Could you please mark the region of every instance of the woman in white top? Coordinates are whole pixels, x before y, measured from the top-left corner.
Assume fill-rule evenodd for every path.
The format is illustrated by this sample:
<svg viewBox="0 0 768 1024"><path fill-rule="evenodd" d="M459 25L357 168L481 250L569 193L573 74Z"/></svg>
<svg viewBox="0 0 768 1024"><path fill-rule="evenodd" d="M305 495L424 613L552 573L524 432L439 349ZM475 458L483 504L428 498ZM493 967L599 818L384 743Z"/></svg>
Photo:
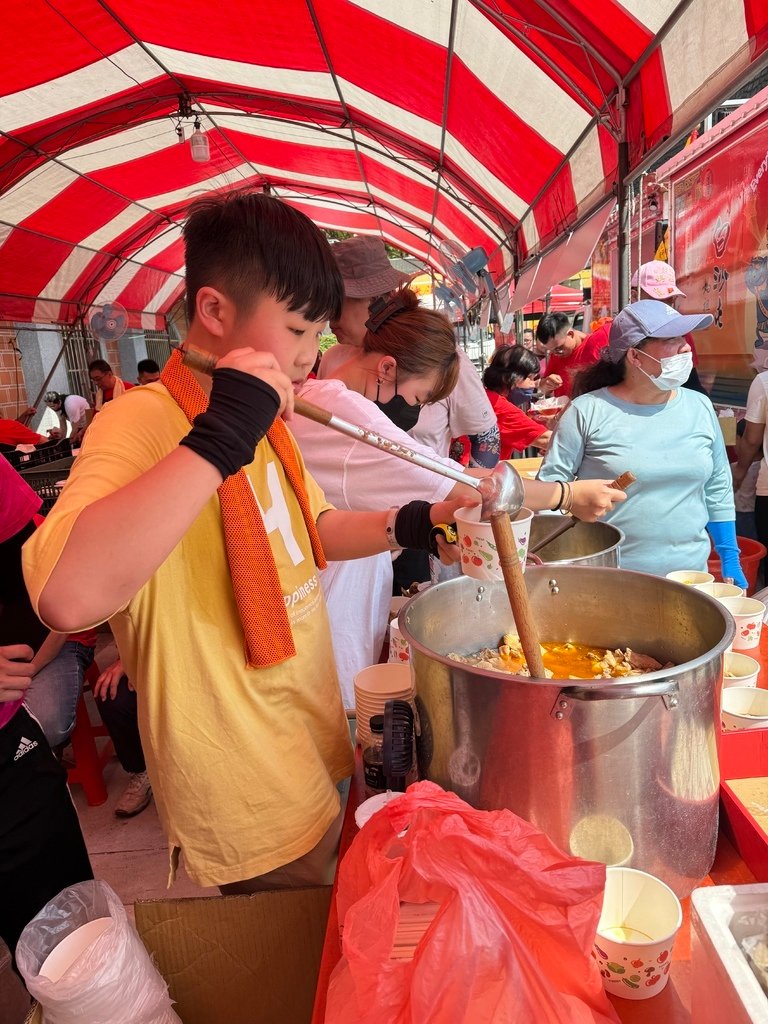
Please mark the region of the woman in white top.
<svg viewBox="0 0 768 1024"><path fill-rule="evenodd" d="M438 402L452 391L458 374L457 350L451 324L442 314L419 307L416 294L406 289L373 305L363 348L355 349L349 360L333 368L333 378L306 381L300 391L301 396L341 417L455 467L462 467L416 442L404 432L416 421L421 405ZM472 504L478 499L475 490L398 459L302 417L294 417L291 423L308 469L323 489L329 501L341 509L386 509L418 498L433 502L464 493ZM377 662L386 632L392 585L392 557L386 553L343 563L331 562L321 576L330 618L340 680L345 706L354 707L353 678L359 670ZM603 481L591 481L574 485L574 512L582 518L594 519L624 497ZM560 495L559 485L526 480L526 503L537 510L555 507ZM477 476L489 471L475 470Z"/></svg>

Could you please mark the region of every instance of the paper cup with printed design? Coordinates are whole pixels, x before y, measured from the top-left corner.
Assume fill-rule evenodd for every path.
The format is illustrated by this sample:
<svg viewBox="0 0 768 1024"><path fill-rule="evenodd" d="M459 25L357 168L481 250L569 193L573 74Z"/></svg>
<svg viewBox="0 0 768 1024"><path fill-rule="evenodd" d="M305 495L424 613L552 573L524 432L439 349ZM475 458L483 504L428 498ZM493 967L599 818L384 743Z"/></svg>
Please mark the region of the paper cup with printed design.
<svg viewBox="0 0 768 1024"><path fill-rule="evenodd" d="M763 602L753 598L741 597L728 597L717 600L730 612L735 622L736 633L731 650L738 651L750 650L759 647L764 615L766 608Z"/></svg>
<svg viewBox="0 0 768 1024"><path fill-rule="evenodd" d="M761 665L758 661L742 653L731 651L724 655L723 688L739 687L756 687Z"/></svg>
<svg viewBox="0 0 768 1024"><path fill-rule="evenodd" d="M403 636L398 626L398 620L394 619L390 622L389 629L389 651L388 662L408 663L410 660L410 649L409 645Z"/></svg>
<svg viewBox="0 0 768 1024"><path fill-rule="evenodd" d="M480 520L481 511L479 507L458 509L455 513L455 517L461 554L461 569L463 574L481 580L492 580L503 579L501 568L490 522L484 522ZM524 571L533 514L529 509L524 508L511 520L513 533L519 557Z"/></svg>
<svg viewBox="0 0 768 1024"><path fill-rule="evenodd" d="M763 729L768 728L768 690L763 689L752 686L734 686L723 690L721 697L721 714L724 731Z"/></svg>
<svg viewBox="0 0 768 1024"><path fill-rule="evenodd" d="M693 585L710 583L714 582L714 576L708 572L689 570L678 570L666 574L666 578L687 585Z"/></svg>
<svg viewBox="0 0 768 1024"><path fill-rule="evenodd" d="M592 952L598 963L606 992L625 999L642 1000L658 994L667 985L674 942L682 923L682 907L674 892L658 878L645 872L625 867L607 867L603 907Z"/></svg>
<svg viewBox="0 0 768 1024"><path fill-rule="evenodd" d="M720 582L707 582L709 583L694 584L695 589L699 590L715 599L720 600L725 597L739 597L744 596L744 590L734 584L728 584Z"/></svg>

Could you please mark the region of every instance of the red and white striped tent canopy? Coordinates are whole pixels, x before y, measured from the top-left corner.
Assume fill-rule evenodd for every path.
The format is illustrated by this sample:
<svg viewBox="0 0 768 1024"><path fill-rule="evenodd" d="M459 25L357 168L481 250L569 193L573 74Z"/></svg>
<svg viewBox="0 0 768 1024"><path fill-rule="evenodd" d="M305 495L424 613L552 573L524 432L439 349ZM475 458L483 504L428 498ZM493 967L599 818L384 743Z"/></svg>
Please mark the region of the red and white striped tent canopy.
<svg viewBox="0 0 768 1024"><path fill-rule="evenodd" d="M349 0L231 0L224 4L183 0L5 0L0 78L0 319L71 323L91 306L117 299L131 311L133 325L156 326L183 291L181 225L192 197L246 185L267 188L327 227L376 234L441 270L441 243L449 241L463 250L482 245L491 256L490 268L498 282L605 201L617 183L620 141L626 139L630 176L767 59L768 3L764 0ZM210 142L211 162L195 163L174 132L180 105L188 139L196 113Z"/></svg>

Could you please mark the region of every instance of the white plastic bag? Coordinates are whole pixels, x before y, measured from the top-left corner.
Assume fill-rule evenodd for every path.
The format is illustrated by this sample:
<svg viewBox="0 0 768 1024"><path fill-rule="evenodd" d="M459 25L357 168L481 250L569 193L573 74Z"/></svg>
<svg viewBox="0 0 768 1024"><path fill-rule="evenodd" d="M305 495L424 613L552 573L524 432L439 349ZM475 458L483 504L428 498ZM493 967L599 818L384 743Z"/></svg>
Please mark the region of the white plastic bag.
<svg viewBox="0 0 768 1024"><path fill-rule="evenodd" d="M165 982L153 964L139 936L127 918L123 905L110 887L102 881L87 881L65 889L45 906L23 931L16 949L17 964L30 993L43 1007L45 1024L182 1024L172 1008ZM51 980L39 971L50 953L69 935L81 926L101 918L110 918L112 923L79 956L56 982Z"/></svg>

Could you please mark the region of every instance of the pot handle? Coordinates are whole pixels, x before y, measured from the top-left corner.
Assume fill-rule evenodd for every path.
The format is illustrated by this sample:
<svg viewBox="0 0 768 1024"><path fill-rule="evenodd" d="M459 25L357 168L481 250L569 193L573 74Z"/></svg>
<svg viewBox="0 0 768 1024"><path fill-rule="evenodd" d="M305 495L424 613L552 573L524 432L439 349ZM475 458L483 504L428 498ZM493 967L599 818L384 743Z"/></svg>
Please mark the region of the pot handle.
<svg viewBox="0 0 768 1024"><path fill-rule="evenodd" d="M617 687L613 679L609 685L602 681L569 686L561 688L551 712L553 718L560 720L568 718L573 710L573 701L583 701L620 700L661 696L666 707L671 710L677 707L679 702L679 684L677 679L661 679L650 682L640 682L632 684L623 683Z"/></svg>

